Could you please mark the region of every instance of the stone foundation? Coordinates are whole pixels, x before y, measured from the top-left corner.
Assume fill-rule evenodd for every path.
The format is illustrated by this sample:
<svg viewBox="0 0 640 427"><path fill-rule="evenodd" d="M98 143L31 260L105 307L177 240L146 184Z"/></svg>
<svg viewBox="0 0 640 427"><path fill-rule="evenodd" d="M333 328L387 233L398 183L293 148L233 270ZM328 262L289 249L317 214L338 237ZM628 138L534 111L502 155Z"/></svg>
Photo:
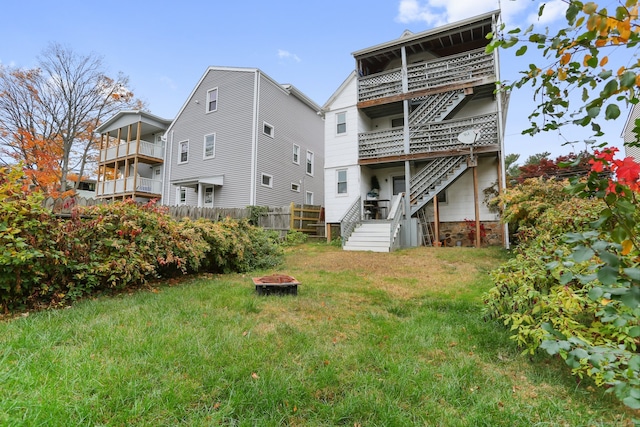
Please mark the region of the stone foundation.
<svg viewBox="0 0 640 427"><path fill-rule="evenodd" d="M456 246L471 247L475 246L475 221L473 227L473 234L470 234L471 230L467 222L440 222L439 228L441 241L446 236L450 237L444 242L445 246ZM482 246L503 246L503 233L504 227L497 221L481 221L481 235L484 234L481 243Z"/></svg>

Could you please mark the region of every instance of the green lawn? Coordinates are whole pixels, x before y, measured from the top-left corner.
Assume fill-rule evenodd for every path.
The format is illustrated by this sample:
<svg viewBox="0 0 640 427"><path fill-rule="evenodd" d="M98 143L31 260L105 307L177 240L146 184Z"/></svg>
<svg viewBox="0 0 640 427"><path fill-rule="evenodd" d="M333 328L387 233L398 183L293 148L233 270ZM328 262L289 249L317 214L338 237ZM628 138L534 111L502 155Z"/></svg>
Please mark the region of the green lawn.
<svg viewBox="0 0 640 427"><path fill-rule="evenodd" d="M419 248L386 254L343 252L338 248L321 244L306 244L289 250L285 264L275 272L293 275L301 282L298 296L256 296L250 275L203 276L180 282L158 284L156 289L84 301L71 308L36 313L0 322L0 425L7 426L255 426L627 426L635 416L607 394L571 377L562 361L521 355L501 326L481 320L481 294L491 286L486 273L505 258L499 249L447 248Z"/></svg>

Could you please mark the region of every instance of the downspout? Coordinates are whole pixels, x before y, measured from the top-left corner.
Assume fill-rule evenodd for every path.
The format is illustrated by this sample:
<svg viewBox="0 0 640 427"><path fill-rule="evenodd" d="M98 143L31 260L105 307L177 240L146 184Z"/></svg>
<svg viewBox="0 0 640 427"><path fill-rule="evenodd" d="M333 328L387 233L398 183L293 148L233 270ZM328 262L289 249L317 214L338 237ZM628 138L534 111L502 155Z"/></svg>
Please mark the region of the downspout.
<svg viewBox="0 0 640 427"><path fill-rule="evenodd" d="M259 70L255 70L254 93L253 117L252 136L251 158L250 189L249 206L255 206L257 197L256 193L257 189L256 183L257 179L257 145L258 131L257 133L258 125L259 103L259 92L260 74Z"/></svg>
<svg viewBox="0 0 640 427"><path fill-rule="evenodd" d="M507 178L506 174L505 157L504 128L502 94L497 87L496 89L497 105L498 109L497 113L498 125L498 129L500 141L500 154L499 158L502 177L503 177L500 190L499 189L501 195L506 188L506 184ZM499 49L494 49L493 53L494 57L494 64L496 79L499 85L500 82ZM504 224L503 229L505 249L510 249L509 230L508 224ZM493 15L493 31L496 35L498 23L496 21L497 16Z"/></svg>

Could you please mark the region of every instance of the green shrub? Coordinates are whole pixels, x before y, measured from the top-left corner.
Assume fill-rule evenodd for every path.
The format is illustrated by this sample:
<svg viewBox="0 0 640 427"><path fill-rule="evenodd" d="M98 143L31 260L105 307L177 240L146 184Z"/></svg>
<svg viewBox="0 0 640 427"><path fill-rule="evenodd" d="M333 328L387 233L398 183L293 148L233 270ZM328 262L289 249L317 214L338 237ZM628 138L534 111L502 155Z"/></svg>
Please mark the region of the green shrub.
<svg viewBox="0 0 640 427"><path fill-rule="evenodd" d="M68 292L76 296L100 289L113 288L120 289L143 283L151 277L166 277L181 273L197 271L209 247L200 236L171 218L163 208L156 207L154 203L141 206L129 199L124 201L87 207L77 207L73 218L64 225L65 234L59 238L59 245L69 257L67 265Z"/></svg>
<svg viewBox="0 0 640 427"><path fill-rule="evenodd" d="M63 256L56 248L53 238L57 233L58 223L54 216L42 207L43 195L29 191L22 179L22 170L20 165L10 168L0 168L0 304L5 311L25 308L29 300L33 301L51 292L51 278L55 276L56 266Z"/></svg>
<svg viewBox="0 0 640 427"><path fill-rule="evenodd" d="M248 220L236 220L228 218L216 223L203 219L193 221L185 220L185 228L191 228L201 235L204 240L208 243L209 247L203 267L206 271L219 273L242 272L273 267L279 265L283 259L283 253L278 243L278 237L277 233L260 228L250 224Z"/></svg>
<svg viewBox="0 0 640 427"><path fill-rule="evenodd" d="M308 240L308 236L304 233L296 230L291 230L286 233L284 244L287 246L293 246L298 245L304 243Z"/></svg>

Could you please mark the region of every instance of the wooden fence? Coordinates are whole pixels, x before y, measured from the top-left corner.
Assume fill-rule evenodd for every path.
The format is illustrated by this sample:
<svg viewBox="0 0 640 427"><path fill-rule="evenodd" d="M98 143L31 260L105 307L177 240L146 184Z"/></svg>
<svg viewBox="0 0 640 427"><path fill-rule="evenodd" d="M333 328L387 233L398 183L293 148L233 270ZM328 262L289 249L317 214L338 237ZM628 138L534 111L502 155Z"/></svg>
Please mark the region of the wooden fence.
<svg viewBox="0 0 640 427"><path fill-rule="evenodd" d="M302 231L310 233L317 231L311 224L316 224L321 221L322 207L313 205L295 205L293 203L289 206L259 208L258 225L263 228L278 231L283 235L290 230ZM240 208L207 208L183 205L168 207L168 214L178 220L189 218L195 220L201 218L218 221L228 217L235 219L251 218L252 207ZM76 197L60 198L56 199L49 197L43 201L44 207L63 217L69 217L76 206L92 206L111 202L107 200L91 199Z"/></svg>

